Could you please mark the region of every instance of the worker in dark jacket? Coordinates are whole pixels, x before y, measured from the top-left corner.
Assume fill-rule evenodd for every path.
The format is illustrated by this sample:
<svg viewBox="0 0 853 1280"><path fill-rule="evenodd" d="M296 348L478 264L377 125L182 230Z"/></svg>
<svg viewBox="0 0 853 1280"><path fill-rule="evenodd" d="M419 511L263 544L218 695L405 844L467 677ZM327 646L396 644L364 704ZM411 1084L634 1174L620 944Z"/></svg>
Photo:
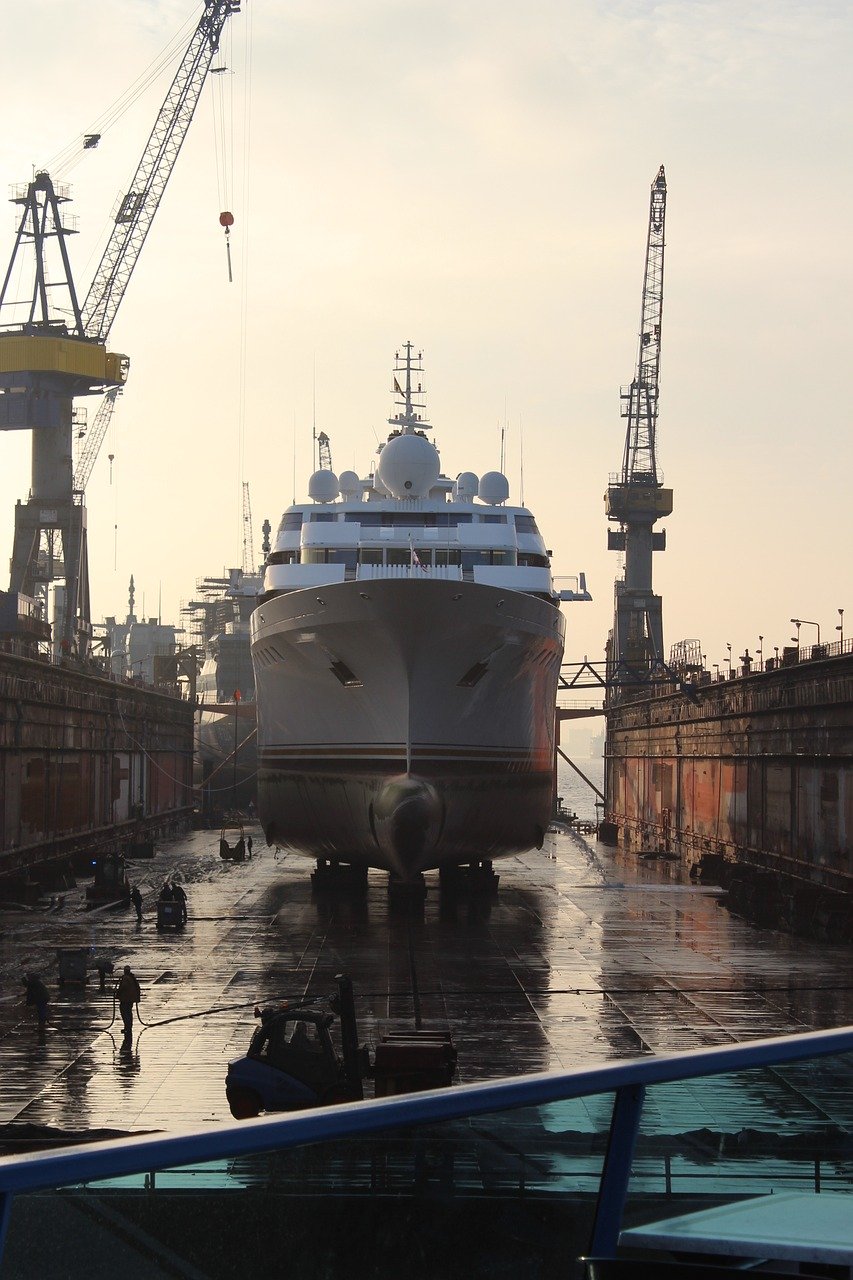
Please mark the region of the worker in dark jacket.
<svg viewBox="0 0 853 1280"><path fill-rule="evenodd" d="M49 999L48 991L40 977L33 973L29 973L24 976L23 981L26 989L25 1002L27 1006L35 1006L38 1022L38 1028L40 1036L44 1036L46 1028L47 1011Z"/></svg>
<svg viewBox="0 0 853 1280"><path fill-rule="evenodd" d="M138 886L134 885L131 890L130 894L130 898L136 912L137 922L141 924L142 918L142 897Z"/></svg>
<svg viewBox="0 0 853 1280"><path fill-rule="evenodd" d="M182 923L186 923L188 918L187 909L187 896L181 884L177 882L172 882L172 888L173 896L179 905L181 910L181 917Z"/></svg>
<svg viewBox="0 0 853 1280"><path fill-rule="evenodd" d="M116 990L124 1029L125 1038L130 1039L132 1035L133 1015L133 1006L138 1003L141 998L141 990L138 982L130 967L126 965Z"/></svg>

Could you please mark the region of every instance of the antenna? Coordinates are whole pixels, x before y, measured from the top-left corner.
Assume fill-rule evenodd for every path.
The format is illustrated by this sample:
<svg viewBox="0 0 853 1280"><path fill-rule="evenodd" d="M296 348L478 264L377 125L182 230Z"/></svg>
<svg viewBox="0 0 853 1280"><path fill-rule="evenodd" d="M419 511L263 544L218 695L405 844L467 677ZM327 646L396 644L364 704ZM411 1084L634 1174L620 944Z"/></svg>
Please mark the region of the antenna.
<svg viewBox="0 0 853 1280"><path fill-rule="evenodd" d="M524 443L523 424L520 417L519 422L520 450L520 500L521 506L524 506Z"/></svg>

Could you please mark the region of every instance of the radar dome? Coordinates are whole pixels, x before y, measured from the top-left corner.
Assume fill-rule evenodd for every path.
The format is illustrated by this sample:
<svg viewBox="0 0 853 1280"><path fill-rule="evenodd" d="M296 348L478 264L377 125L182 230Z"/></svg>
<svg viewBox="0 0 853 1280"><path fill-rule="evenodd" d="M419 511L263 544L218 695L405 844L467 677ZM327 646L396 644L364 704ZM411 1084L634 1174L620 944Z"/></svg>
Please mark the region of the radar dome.
<svg viewBox="0 0 853 1280"><path fill-rule="evenodd" d="M323 503L333 502L338 496L340 491L337 475L329 470L321 469L311 475L308 488L309 496L313 501Z"/></svg>
<svg viewBox="0 0 853 1280"><path fill-rule="evenodd" d="M475 473L469 472L462 472L457 477L455 487L456 497L462 501L472 501L478 495L479 479Z"/></svg>
<svg viewBox="0 0 853 1280"><path fill-rule="evenodd" d="M345 498L353 498L361 495L361 482L359 476L354 471L346 470L339 476L339 483L341 492Z"/></svg>
<svg viewBox="0 0 853 1280"><path fill-rule="evenodd" d="M489 505L497 505L507 500L509 496L509 485L506 476L499 472L488 472L482 476L479 482L478 497L485 503Z"/></svg>
<svg viewBox="0 0 853 1280"><path fill-rule="evenodd" d="M402 434L388 441L379 456L378 475L383 485L394 498L421 498L426 496L440 476L440 460L436 449L424 436L412 434Z"/></svg>

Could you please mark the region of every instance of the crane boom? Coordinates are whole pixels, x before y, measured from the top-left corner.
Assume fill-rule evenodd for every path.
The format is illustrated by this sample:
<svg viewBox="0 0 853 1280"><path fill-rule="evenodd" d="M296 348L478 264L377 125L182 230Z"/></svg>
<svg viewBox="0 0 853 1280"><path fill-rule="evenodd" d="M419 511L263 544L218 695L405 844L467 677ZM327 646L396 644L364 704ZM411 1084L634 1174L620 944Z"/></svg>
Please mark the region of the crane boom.
<svg viewBox="0 0 853 1280"><path fill-rule="evenodd" d="M203 13L160 110L128 192L120 202L110 237L82 308L84 328L88 338L105 343L195 111L204 82L227 19L240 8L240 0L205 0Z"/></svg>
<svg viewBox="0 0 853 1280"><path fill-rule="evenodd" d="M649 220L645 262L637 367L635 377L627 391L622 392L622 415L628 418L621 479L624 485L639 484L657 485L656 436L662 321L664 262L664 236L666 201L666 181L662 165L651 187Z"/></svg>
<svg viewBox="0 0 853 1280"><path fill-rule="evenodd" d="M97 457L110 424L116 400L124 388L116 386L108 389L99 407L91 429L88 433L74 473L74 489L79 492L84 491L92 472Z"/></svg>

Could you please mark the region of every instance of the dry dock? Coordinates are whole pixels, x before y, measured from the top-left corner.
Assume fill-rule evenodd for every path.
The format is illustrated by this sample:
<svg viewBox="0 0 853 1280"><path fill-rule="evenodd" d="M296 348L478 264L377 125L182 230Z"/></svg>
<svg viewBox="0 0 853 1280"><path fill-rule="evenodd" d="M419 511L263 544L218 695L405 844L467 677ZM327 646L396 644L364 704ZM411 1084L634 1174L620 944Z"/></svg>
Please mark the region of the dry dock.
<svg viewBox="0 0 853 1280"><path fill-rule="evenodd" d="M544 850L496 863L501 885L494 900L444 899L433 877L421 915L389 913L385 876L372 872L365 898L314 897L307 860L266 850L256 830L254 859L240 865L221 862L217 832L197 832L161 846L155 861L135 864L145 897L143 923L137 927L133 912L84 911L83 886L35 910L3 910L0 940L0 1075L0 1120L66 1129L166 1129L230 1119L223 1084L227 1059L243 1054L253 1027L253 1001L332 991L335 973L348 970L356 987L360 1039L375 1043L380 1030L412 1027L417 1013L425 1027L451 1027L459 1052L459 1079L465 1082L634 1055L708 1045L853 1022L853 948L812 944L751 925L719 906L719 889L695 884L674 862L639 860L562 833L548 836ZM85 987L57 984L56 947L86 946L137 972L143 988L142 1015L150 1027L138 1028L131 1047L122 1048L109 989L101 995L94 972ZM160 881L180 871L189 896L189 923L184 933L157 933L153 905ZM40 1045L31 1013L22 1004L21 970L40 970L53 997L45 1043Z"/></svg>

